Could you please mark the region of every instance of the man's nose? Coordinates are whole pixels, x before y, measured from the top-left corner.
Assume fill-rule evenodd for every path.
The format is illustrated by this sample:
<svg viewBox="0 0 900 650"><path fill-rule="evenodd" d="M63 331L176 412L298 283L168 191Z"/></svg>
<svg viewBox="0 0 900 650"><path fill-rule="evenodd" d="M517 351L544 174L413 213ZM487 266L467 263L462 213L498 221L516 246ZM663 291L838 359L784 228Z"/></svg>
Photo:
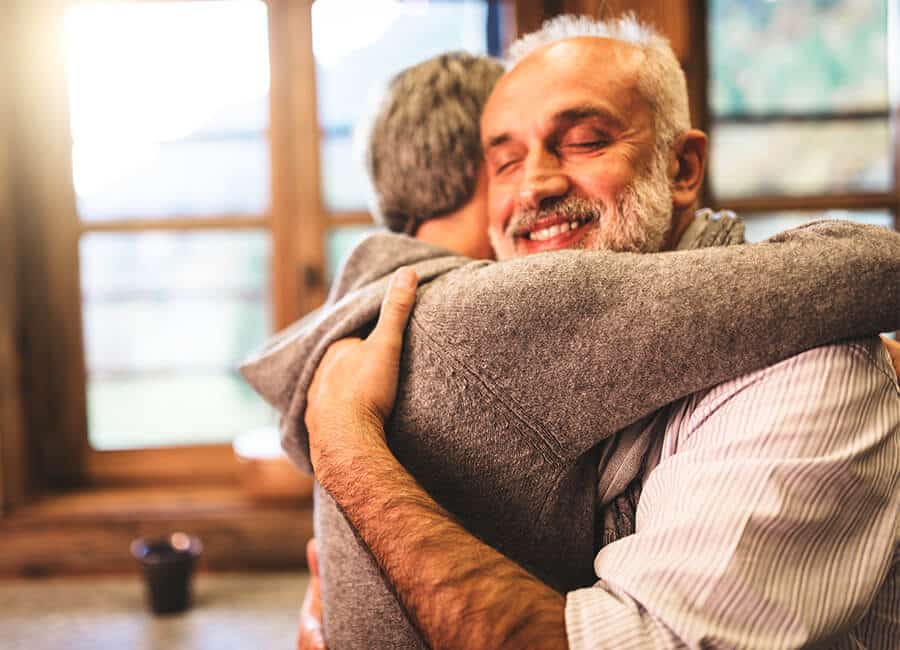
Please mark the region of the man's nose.
<svg viewBox="0 0 900 650"><path fill-rule="evenodd" d="M565 195L569 188L569 182L560 167L559 160L549 151L538 151L529 156L526 160L524 178L519 190L518 203L520 209L539 209L542 201L548 198L553 198Z"/></svg>

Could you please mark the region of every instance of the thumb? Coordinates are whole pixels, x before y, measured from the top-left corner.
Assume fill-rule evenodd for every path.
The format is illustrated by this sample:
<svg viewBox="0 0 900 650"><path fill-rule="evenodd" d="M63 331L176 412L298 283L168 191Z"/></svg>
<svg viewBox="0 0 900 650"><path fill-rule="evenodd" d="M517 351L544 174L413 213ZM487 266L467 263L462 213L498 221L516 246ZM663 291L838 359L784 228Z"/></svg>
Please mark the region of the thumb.
<svg viewBox="0 0 900 650"><path fill-rule="evenodd" d="M384 299L382 303L380 315L377 323L368 340L392 350L399 350L403 341L403 334L416 298L417 276L414 270L408 267L401 267L392 276Z"/></svg>

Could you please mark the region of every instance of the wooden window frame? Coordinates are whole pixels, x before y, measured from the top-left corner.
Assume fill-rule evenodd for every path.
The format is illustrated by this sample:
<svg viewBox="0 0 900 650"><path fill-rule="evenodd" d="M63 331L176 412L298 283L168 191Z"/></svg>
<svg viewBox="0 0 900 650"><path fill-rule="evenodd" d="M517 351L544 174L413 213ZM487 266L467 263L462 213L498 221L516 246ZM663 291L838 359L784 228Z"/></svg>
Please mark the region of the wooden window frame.
<svg viewBox="0 0 900 650"><path fill-rule="evenodd" d="M271 289L273 330L278 331L323 303L327 289L323 283L324 248L321 242L324 231L320 198L317 103L315 89L315 64L312 51L311 0L261 0L267 5L270 72L270 117L268 135L272 178L269 213L258 215L221 215L114 221L82 224L83 230L96 232L150 230L252 229L267 228L271 236ZM85 481L91 484L116 487L209 482L236 485L239 466L229 444L185 445L115 452L87 449L84 470ZM207 0L178 0L182 2L195 2Z"/></svg>
<svg viewBox="0 0 900 650"><path fill-rule="evenodd" d="M132 569L127 543L137 535L161 535L179 528L197 532L207 539L206 566L215 569L304 567L305 540L312 536L311 503L255 503L238 485L238 466L229 444L126 451L93 451L87 443L86 374L82 335L77 242L83 232L132 232L150 230L268 229L272 234L272 298L274 327L284 326L318 304L325 293L322 288L296 282L300 270L322 262L322 246L313 244L319 218L317 150L307 144L316 137L314 78L309 12L311 0L267 0L272 81L269 137L273 172L271 206L267 214L78 222L71 177L71 155L62 32L62 12L80 0L47 0L38 8L26 0L14 0L0 8L0 54L12 61L16 52L40 51L43 56L26 58L0 74L0 344L0 576L121 571Z"/></svg>
<svg viewBox="0 0 900 650"><path fill-rule="evenodd" d="M324 300L326 287L314 281L320 274L309 271L321 268L324 262L321 240L323 228L320 209L316 101L309 0L264 0L268 11L269 55L271 69L269 143L272 176L270 208L267 214L231 215L206 215L202 217L180 217L176 215L155 219L113 220L80 223L80 232L130 232L156 230L209 230L264 229L270 232L272 244L271 277L272 321L276 331L313 309ZM85 446L81 484L119 487L166 483L176 484L204 482L235 484L238 466L229 444L183 445L163 448L120 451L97 451ZM76 434L87 438L86 428ZM179 0L184 3L205 0Z"/></svg>

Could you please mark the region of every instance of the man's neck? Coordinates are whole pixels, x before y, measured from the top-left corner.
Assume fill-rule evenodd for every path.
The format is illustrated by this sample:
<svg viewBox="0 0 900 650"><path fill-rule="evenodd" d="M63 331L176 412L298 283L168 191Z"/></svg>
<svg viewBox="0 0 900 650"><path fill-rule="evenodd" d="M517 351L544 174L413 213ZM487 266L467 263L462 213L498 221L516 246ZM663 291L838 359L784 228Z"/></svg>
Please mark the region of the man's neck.
<svg viewBox="0 0 900 650"><path fill-rule="evenodd" d="M475 259L493 259L493 252L489 247L487 237L481 231L475 233L475 229L481 229L485 228L470 211L481 207L468 205L452 213L424 221L416 230L415 237L423 242L447 249L461 255Z"/></svg>

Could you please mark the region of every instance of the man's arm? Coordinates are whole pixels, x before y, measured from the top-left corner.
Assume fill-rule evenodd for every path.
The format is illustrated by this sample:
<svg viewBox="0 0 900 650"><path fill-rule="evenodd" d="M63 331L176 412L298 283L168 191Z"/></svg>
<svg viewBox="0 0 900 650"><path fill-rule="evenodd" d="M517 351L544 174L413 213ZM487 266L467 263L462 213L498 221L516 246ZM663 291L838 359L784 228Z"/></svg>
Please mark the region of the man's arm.
<svg viewBox="0 0 900 650"><path fill-rule="evenodd" d="M801 374L787 372L796 358L757 374L740 387L707 404L678 442L680 452L654 470L644 491L638 533L607 547L597 558L598 586L569 593L565 625L560 614L561 597L459 527L413 480L386 449L382 424L390 409L403 328L415 294L391 290L373 336L329 352L312 385L308 415L314 464L320 479L359 531L424 635L435 647L566 647L566 628L573 644L594 647L605 642L636 646L680 647L683 640L719 639L728 642L803 643L847 630L864 612L884 576L896 540L900 405L896 379L861 352L832 355L828 368L800 365Z"/></svg>
<svg viewBox="0 0 900 650"><path fill-rule="evenodd" d="M676 399L764 367L810 348L850 338L873 335L900 327L900 233L841 222L820 222L789 231L760 244L657 254L562 251L511 260L444 276L422 289L410 328L478 381L484 381L547 439L564 463L577 459L606 437Z"/></svg>
<svg viewBox="0 0 900 650"><path fill-rule="evenodd" d="M372 441L356 448L353 453L325 459L321 455L316 466L321 485L333 496L366 543L390 580L406 610L431 647L467 649L476 648L567 648L564 621L565 598L489 546L479 541L463 528L425 492L396 460L383 440L383 429L376 422L360 423L362 437Z"/></svg>
<svg viewBox="0 0 900 650"><path fill-rule="evenodd" d="M490 387L536 429L548 432L548 442L566 462L576 459L602 439L673 400L778 361L814 346L900 328L900 235L881 228L843 222L821 222L794 229L760 244L647 255L596 251L559 251L492 264L475 262L459 268L459 258L435 256L435 249L406 237L376 234L351 255L351 268L387 268L384 260L413 264L429 283L421 288L413 325L459 370ZM366 288L349 294L335 293L330 315L294 338L284 339L241 369L246 378L283 416L285 443L296 464L310 471L307 432L302 420L306 405L306 389L330 341L376 320L381 289L369 271L347 280L346 290L366 284ZM536 400L550 386L556 399Z"/></svg>
<svg viewBox="0 0 900 650"><path fill-rule="evenodd" d="M386 445L383 424L393 406L403 331L415 296L415 279L399 271L388 291L377 326L366 341L355 339L341 341L330 348L312 383L306 421L310 431L312 459L320 485L338 502L394 586L404 606L433 648L565 648L564 598L492 548L479 541L454 521L416 482L396 460Z"/></svg>

